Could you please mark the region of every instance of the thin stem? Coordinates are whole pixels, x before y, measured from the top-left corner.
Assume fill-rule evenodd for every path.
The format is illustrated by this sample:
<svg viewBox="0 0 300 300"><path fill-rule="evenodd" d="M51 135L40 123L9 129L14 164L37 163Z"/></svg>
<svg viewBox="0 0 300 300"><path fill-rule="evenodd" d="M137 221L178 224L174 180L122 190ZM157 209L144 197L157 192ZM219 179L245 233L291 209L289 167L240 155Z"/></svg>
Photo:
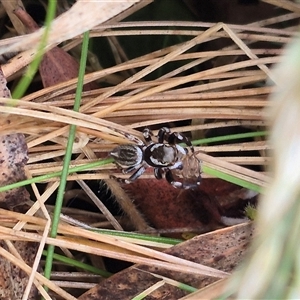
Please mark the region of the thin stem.
<svg viewBox="0 0 300 300"><path fill-rule="evenodd" d="M50 235L53 239L57 236L58 224L59 224L60 216L65 190L67 179L69 172L69 165L71 160L73 145L76 133L76 125L70 125L69 136L67 145L66 152L63 164L63 169L61 174L60 183L58 190L51 229ZM79 72L77 89L76 90L75 101L73 109L75 111L79 111L82 93L84 76L85 72L88 49L89 36L89 32L85 32L83 37L82 52L81 56ZM45 269L44 273L46 278L50 278L52 266L54 252L54 248L53 244L48 246L48 251L45 265Z"/></svg>
<svg viewBox="0 0 300 300"><path fill-rule="evenodd" d="M21 79L19 83L16 88L12 94L12 98L15 99L19 99L23 96L31 82L38 69L40 63L44 54L46 45L47 45L47 41L50 31L51 23L55 16L56 11L56 7L57 1L55 0L50 0L52 1L48 1L48 6L47 13L45 21L45 30L38 48L34 59L28 67L28 68L25 74Z"/></svg>

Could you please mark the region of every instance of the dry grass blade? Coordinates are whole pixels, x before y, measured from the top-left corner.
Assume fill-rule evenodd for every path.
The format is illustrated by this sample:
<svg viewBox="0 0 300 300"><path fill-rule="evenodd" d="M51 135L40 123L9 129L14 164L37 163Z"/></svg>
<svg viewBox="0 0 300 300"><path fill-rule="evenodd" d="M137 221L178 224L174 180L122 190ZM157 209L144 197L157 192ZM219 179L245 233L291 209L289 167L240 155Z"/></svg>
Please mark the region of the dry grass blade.
<svg viewBox="0 0 300 300"><path fill-rule="evenodd" d="M120 1L117 6L113 1L78 1L69 10L54 21L49 41L49 48L60 42L72 39L63 46L70 51L81 42L81 32L91 29L91 37L108 37L118 65L94 71L85 76L85 83L95 81L100 84L98 89L83 93L80 113L72 111L74 95L66 94L77 86L77 78L34 92L15 102L0 97L1 111L0 131L3 135L18 132L25 133L30 155L27 170L28 177L48 174L61 170L68 138L69 125L77 125L76 141L73 148L74 159L69 167L80 166L107 157L107 153L118 144L129 142L113 129L141 137L140 128L148 126L159 128L170 122L175 122L174 131L203 135L213 129L243 126L252 131L262 131L271 121L265 119L272 104L268 100L269 94L273 92L274 85L281 82L271 68L285 56L281 49L295 34L294 23L299 17L299 5L290 1L264 0L293 12L244 25L195 22L116 22L124 16L108 20L125 9L144 6L153 1ZM227 278L227 273L154 250L159 244L105 235L67 224L61 219L57 239L47 237L51 220L44 203L55 194L59 183L57 177L46 180L47 187L42 195L33 185L34 194L37 200L25 215L0 210L0 234L2 239L40 242L40 250L34 266L31 268L1 248L0 253L11 261L15 260L27 274L31 274L30 283L35 284L46 299L50 298L41 287L43 283L65 299L76 299L52 282L46 280L36 270L44 244L54 245L70 257L77 251L88 254L119 259L130 262L155 266L178 272ZM264 170L270 159L266 151L273 147L260 135L253 141L216 145L203 145L198 141L196 148L198 158L203 161L203 165L254 184L264 188L272 184L269 175ZM108 179L110 174L117 172L114 165L108 164L103 166L67 176L69 181L77 180L102 213L91 218L102 225L120 230L124 228L121 218L113 215L98 200L82 180ZM129 60L118 37L144 35L164 35L184 37L185 42L166 47ZM4 72L10 76L29 62L35 50L31 47L36 44L42 34L42 30L29 35L0 41L0 53L11 50L26 50L4 67ZM139 230L148 230L149 226L137 210L132 213L131 199L122 199L124 211L134 219L130 225ZM277 204L270 207L267 215L278 209L280 213L285 212ZM260 171L251 171L242 165L252 165L260 167ZM58 278L56 282L67 288L71 283ZM154 174L146 173L140 179L153 178ZM289 184L293 183L288 172L284 175ZM260 158L248 153L253 150L259 152ZM200 295L209 295L215 286ZM249 297L250 293L238 292L244 297ZM277 166L282 170L286 160ZM268 78L272 79L273 83L265 84ZM108 180L111 190L117 190ZM46 218L38 217L41 210ZM240 154L229 156L234 150ZM166 283L164 278L157 285ZM222 47L214 47L221 41ZM92 220L87 226L93 227ZM247 153L243 158L240 153ZM198 121L191 124L189 120ZM154 77L155 70L159 75ZM121 199L123 194L118 190ZM300 165L293 162L294 167ZM91 216L87 213L86 220Z"/></svg>
<svg viewBox="0 0 300 300"><path fill-rule="evenodd" d="M44 284L54 291L59 295L61 295L64 299L69 300L73 300L77 299L66 292L62 289L55 285L49 280L45 278L39 273L35 273L35 277L39 282L40 283L36 283L39 288L39 290L43 296L47 297L49 300L49 298L43 289L40 285L40 284ZM17 258L13 255L4 249L0 247L0 255L2 256L12 263L17 266L24 271L29 275L31 274L32 269L21 260Z"/></svg>
<svg viewBox="0 0 300 300"><path fill-rule="evenodd" d="M83 113L75 113L69 110L66 101L66 109L43 103L24 102L20 101L18 107L6 109L9 113L23 115L23 119L14 122L14 129L22 130L32 135L28 142L30 149L50 140L55 141L59 139L63 146L58 146L57 151L46 151L45 156L39 150L39 155L32 158L31 163L37 163L50 158L59 157L64 154L63 149L67 139L63 136L67 133L67 128L62 123L79 125L78 131L86 134L79 137L78 151L87 144L90 150L106 151L110 148L106 145L94 144L92 140L86 138L92 136L118 143L125 141L111 134L107 127L114 128L136 134L136 131L130 131L111 122L110 121L136 126L143 126L153 124L158 124L167 120L179 120L197 117L210 118L221 118L225 119L236 118L243 120L261 120L263 116L261 108L265 106L265 98L271 88L255 88L240 92L238 87L267 79L265 74L255 70L256 74L238 70L245 68L278 62L279 56L260 58L252 57L253 59L219 67L187 76L170 78L135 84L131 83L149 73L147 68L137 76L108 91L99 89L100 96L83 98L83 103L90 103L85 108L89 108ZM184 59L183 52L197 42L204 41L224 25L218 24L210 30L196 38L193 42L188 42L184 47L180 45L169 50L169 56L153 61L139 59L135 67L149 64L149 70L155 67L160 66L171 60ZM188 88L177 88L180 84L208 78L219 79L223 80ZM106 70L85 76L95 79L122 70L113 66L110 71ZM82 175L74 178L108 178L104 173L97 175ZM129 89L128 96L116 96L112 94L121 89ZM207 56L203 61L223 54L223 52L207 52ZM36 128L44 129L39 132L34 132L30 129L30 122L34 122ZM132 62L123 64L123 70L133 68ZM251 98L245 99L245 94L256 95L257 101ZM2 130L9 132L10 128L6 123ZM53 97L51 92L47 98L45 94L43 101ZM75 80L70 80L69 87L73 87ZM38 174L31 165L30 169L33 174ZM106 119L99 119L99 116L106 116ZM54 88L49 88L45 90L50 92ZM60 101L60 106L64 105L64 101ZM112 101L113 105L108 105L108 101ZM39 120L30 120L39 116ZM195 99L195 101L189 101L185 99ZM224 101L227 93L229 98ZM193 58L190 54L186 58ZM27 126L23 126L26 119ZM42 125L47 121L47 126ZM209 125L212 129L214 124ZM218 101L219 97L224 99ZM88 120L86 114L90 115ZM251 55L250 51L247 55ZM201 64L200 60L197 64ZM157 119L153 119L155 115Z"/></svg>
<svg viewBox="0 0 300 300"><path fill-rule="evenodd" d="M46 218L47 220L45 225L43 231L42 237L39 243L38 250L36 254L35 258L29 278L27 286L24 293L23 298L24 299L28 298L31 286L35 278L35 275L40 266L40 262L42 254L42 252L46 243L46 239L50 231L51 223L51 219L49 214L42 200L41 199L39 192L35 184L32 187L35 194L37 198L37 203L39 203L39 207L40 207L42 212ZM20 224L16 224L14 228L15 230L19 230L16 228L18 228ZM45 297L45 291L41 294ZM40 291L42 287L37 286Z"/></svg>
<svg viewBox="0 0 300 300"><path fill-rule="evenodd" d="M13 12L13 10L17 7L22 7L24 10L24 7L22 1L18 0L4 0L0 2L7 13L12 23L14 28L17 32L20 35L24 35L26 32L26 30L23 24L17 17Z"/></svg>
<svg viewBox="0 0 300 300"><path fill-rule="evenodd" d="M135 3L139 3L139 0L124 0L116 6L114 2L110 2L79 0L65 13L58 18L52 23L50 35L48 41L48 45L53 45L74 37L106 21L127 9ZM0 46L0 54L10 51L17 51L26 50L37 44L43 33L44 29L40 29L39 31L19 38L17 42L8 40L5 46ZM87 11L87 14L83 14L82 11Z"/></svg>
<svg viewBox="0 0 300 300"><path fill-rule="evenodd" d="M237 177L247 181L250 182L257 184L263 187L268 185L269 181L270 183L270 178L267 176L258 172L253 171L243 167L221 160L221 162L219 158L215 158L210 156L203 153L201 153L197 154L197 155L199 159L203 160L204 164L205 165L209 166L215 169L223 170L225 173L230 174ZM226 171L224 170L227 169Z"/></svg>
<svg viewBox="0 0 300 300"><path fill-rule="evenodd" d="M46 242L59 247L82 251L82 252L122 259L130 262L146 264L152 266L160 266L170 270L220 277L226 277L228 274L224 272L179 258L131 243L125 241L121 238L113 237L89 231L69 225L61 224L58 231L59 235L56 239L47 237ZM38 241L42 238L38 235L40 234L13 230L3 226L0 226L0 233L6 235L6 239L10 239L8 235L11 235L11 239L27 240L32 241ZM9 216L15 219L39 226L44 226L45 220L35 217L20 214L3 210L0 210L0 215L5 217ZM60 235L66 235L65 237Z"/></svg>

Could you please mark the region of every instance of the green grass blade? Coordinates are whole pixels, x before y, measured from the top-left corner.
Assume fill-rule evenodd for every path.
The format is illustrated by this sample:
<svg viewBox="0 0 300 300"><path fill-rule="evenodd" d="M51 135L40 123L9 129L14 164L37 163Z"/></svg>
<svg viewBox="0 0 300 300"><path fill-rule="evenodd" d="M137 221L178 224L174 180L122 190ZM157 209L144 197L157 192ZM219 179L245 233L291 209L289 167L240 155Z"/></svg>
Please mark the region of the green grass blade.
<svg viewBox="0 0 300 300"><path fill-rule="evenodd" d="M53 255L53 259L60 262L67 264L67 265L77 267L89 272L99 275L105 278L107 278L111 276L113 274L105 270L101 270L97 268L92 266L73 259L54 253ZM44 250L43 253L43 255L47 256L48 254L48 252Z"/></svg>
<svg viewBox="0 0 300 300"><path fill-rule="evenodd" d="M23 186L29 185L33 183L37 183L46 181L51 178L60 177L62 173L62 171L56 171L58 172L54 172L47 174L43 175L32 178L26 180L0 187L0 192L3 192L11 189L16 188ZM68 173L69 174L80 172L87 170L88 170L113 162L113 158L108 158L110 159L101 160L83 165L74 167L73 168L69 168Z"/></svg>
<svg viewBox="0 0 300 300"><path fill-rule="evenodd" d="M57 236L57 231L60 218L61 209L67 181L67 177L69 172L69 165L71 160L73 145L76 133L76 125L70 125L69 137L66 150L60 182L60 187L59 185L54 211L50 235L53 239ZM76 90L75 101L73 110L78 111L80 106L82 90L87 58L89 37L89 33L85 32L83 37L82 52L81 56L79 72L77 89ZM52 265L54 250L55 247L52 245L48 245L48 252L46 260L44 273L45 277L49 279L51 274Z"/></svg>
<svg viewBox="0 0 300 300"><path fill-rule="evenodd" d="M261 193L263 190L264 189L260 186L241 179L225 173L213 169L206 166L202 166L202 169L204 173L208 174L213 176L224 180L235 184L242 187Z"/></svg>
<svg viewBox="0 0 300 300"><path fill-rule="evenodd" d="M25 74L21 79L16 88L13 92L12 94L12 98L15 99L19 99L23 96L31 82L38 69L40 63L42 59L49 34L52 20L55 18L56 9L57 1L55 0L50 0L52 1L48 1L48 3L47 12L45 20L45 30L38 48L34 58L30 65L29 65Z"/></svg>
<svg viewBox="0 0 300 300"><path fill-rule="evenodd" d="M199 145L207 144L215 142L229 141L238 139L249 138L265 136L269 133L266 131L259 131L257 132L251 132L236 134L227 135L201 139L192 141L192 144L196 146Z"/></svg>

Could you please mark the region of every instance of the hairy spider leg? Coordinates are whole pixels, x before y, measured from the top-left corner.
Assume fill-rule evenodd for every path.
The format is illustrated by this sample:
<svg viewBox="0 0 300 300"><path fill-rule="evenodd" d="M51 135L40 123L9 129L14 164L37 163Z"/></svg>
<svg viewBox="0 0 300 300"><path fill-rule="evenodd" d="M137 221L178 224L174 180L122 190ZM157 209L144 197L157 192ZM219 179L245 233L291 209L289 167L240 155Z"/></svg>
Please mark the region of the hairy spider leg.
<svg viewBox="0 0 300 300"><path fill-rule="evenodd" d="M173 132L171 133L170 129L166 127L163 127L159 130L158 135L158 141L159 143L163 143L165 141L169 143L170 145L174 145L181 142L186 144L191 150L192 153L194 153L194 148L189 138L182 134L177 132Z"/></svg>
<svg viewBox="0 0 300 300"><path fill-rule="evenodd" d="M114 179L121 183L129 184L131 183L140 177L145 171L147 167L144 163L142 166L141 166L127 179L120 178L113 175L110 175L110 178L113 179Z"/></svg>
<svg viewBox="0 0 300 300"><path fill-rule="evenodd" d="M182 182L175 179L171 170L170 169L166 172L165 176L166 180L174 187L180 189L196 189L200 183L198 183L198 179L196 183L186 182L183 180Z"/></svg>
<svg viewBox="0 0 300 300"><path fill-rule="evenodd" d="M122 170L123 175L124 174L127 174L135 171L139 169L142 165L140 164L135 166L129 167L127 168Z"/></svg>
<svg viewBox="0 0 300 300"><path fill-rule="evenodd" d="M201 183L202 178L201 175L198 175L196 182L196 184L198 187Z"/></svg>
<svg viewBox="0 0 300 300"><path fill-rule="evenodd" d="M181 162L179 162L173 165L174 166L159 168L154 168L154 172L155 178L159 180L162 179L164 174L165 174L165 178L168 172L172 172L171 170L177 169L178 170L182 170L183 168L183 166Z"/></svg>
<svg viewBox="0 0 300 300"><path fill-rule="evenodd" d="M163 178L163 170L160 168L154 168L154 172L155 178L159 180Z"/></svg>
<svg viewBox="0 0 300 300"><path fill-rule="evenodd" d="M169 128L167 127L162 127L158 132L157 138L158 136L158 142L160 143L164 143L164 141L168 142L169 140L169 136L171 132Z"/></svg>
<svg viewBox="0 0 300 300"><path fill-rule="evenodd" d="M168 143L171 144L175 144L181 142L185 143L190 149L193 154L194 152L194 148L189 138L182 134L177 132L174 132L169 135Z"/></svg>
<svg viewBox="0 0 300 300"><path fill-rule="evenodd" d="M143 131L143 135L145 140L147 144L149 144L153 143L152 138L153 134L151 130L149 128L145 128Z"/></svg>

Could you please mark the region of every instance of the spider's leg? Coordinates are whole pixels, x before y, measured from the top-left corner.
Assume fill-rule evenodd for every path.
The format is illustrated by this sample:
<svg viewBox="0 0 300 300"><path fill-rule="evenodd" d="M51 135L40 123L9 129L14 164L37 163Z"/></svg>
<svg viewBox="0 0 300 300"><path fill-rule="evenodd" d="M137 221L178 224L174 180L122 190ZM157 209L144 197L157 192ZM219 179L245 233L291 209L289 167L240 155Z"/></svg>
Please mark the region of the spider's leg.
<svg viewBox="0 0 300 300"><path fill-rule="evenodd" d="M184 189L188 189L193 190L197 189L200 183L198 184L199 183L189 182L183 182L182 185L182 187L180 188Z"/></svg>
<svg viewBox="0 0 300 300"><path fill-rule="evenodd" d="M166 171L165 177L169 184L170 183L173 187L178 188L183 188L183 186L182 182L178 181L176 181L171 170L170 169Z"/></svg>
<svg viewBox="0 0 300 300"><path fill-rule="evenodd" d="M199 175L196 180L196 184L198 187L201 183L202 178L201 175Z"/></svg>
<svg viewBox="0 0 300 300"><path fill-rule="evenodd" d="M155 178L159 180L163 178L163 173L164 173L162 169L163 168L154 168L154 172Z"/></svg>
<svg viewBox="0 0 300 300"><path fill-rule="evenodd" d="M139 165L134 166L130 167L127 168L122 170L122 173L125 174L131 173L131 172L135 171L141 167L140 163Z"/></svg>
<svg viewBox="0 0 300 300"><path fill-rule="evenodd" d="M146 166L144 165L142 165L127 179L120 178L113 175L110 175L110 178L113 179L114 179L121 183L129 184L136 180L137 179L145 172L146 168Z"/></svg>
<svg viewBox="0 0 300 300"><path fill-rule="evenodd" d="M183 170L183 166L184 168L182 161L179 161L177 162L168 168L169 169Z"/></svg>
<svg viewBox="0 0 300 300"><path fill-rule="evenodd" d="M148 144L152 143L152 138L153 134L151 130L149 128L145 128L143 131L143 135L146 142Z"/></svg>
<svg viewBox="0 0 300 300"><path fill-rule="evenodd" d="M194 153L194 148L189 138L182 134L177 132L174 132L170 134L167 141L167 142L172 145L182 142L180 143L185 143L191 150L192 153Z"/></svg>
<svg viewBox="0 0 300 300"><path fill-rule="evenodd" d="M167 127L163 127L159 130L158 135L158 141L159 143L163 143L165 141L171 145L174 145L180 143L184 143L190 148L192 153L194 153L194 148L189 138L182 134L177 132L173 132L172 134L171 130Z"/></svg>
<svg viewBox="0 0 300 300"><path fill-rule="evenodd" d="M131 181L133 181L140 177L146 170L147 166L148 165L143 164L137 171L133 173L129 179Z"/></svg>
<svg viewBox="0 0 300 300"><path fill-rule="evenodd" d="M158 139L158 143L164 143L162 142L167 141L169 140L169 136L171 132L169 128L167 127L162 127L158 132L158 136L157 134Z"/></svg>
<svg viewBox="0 0 300 300"><path fill-rule="evenodd" d="M165 175L166 180L174 187L180 189L196 189L200 183L200 181L198 184L198 180L195 184L195 182L188 182L175 180L175 179L171 170L168 170Z"/></svg>

